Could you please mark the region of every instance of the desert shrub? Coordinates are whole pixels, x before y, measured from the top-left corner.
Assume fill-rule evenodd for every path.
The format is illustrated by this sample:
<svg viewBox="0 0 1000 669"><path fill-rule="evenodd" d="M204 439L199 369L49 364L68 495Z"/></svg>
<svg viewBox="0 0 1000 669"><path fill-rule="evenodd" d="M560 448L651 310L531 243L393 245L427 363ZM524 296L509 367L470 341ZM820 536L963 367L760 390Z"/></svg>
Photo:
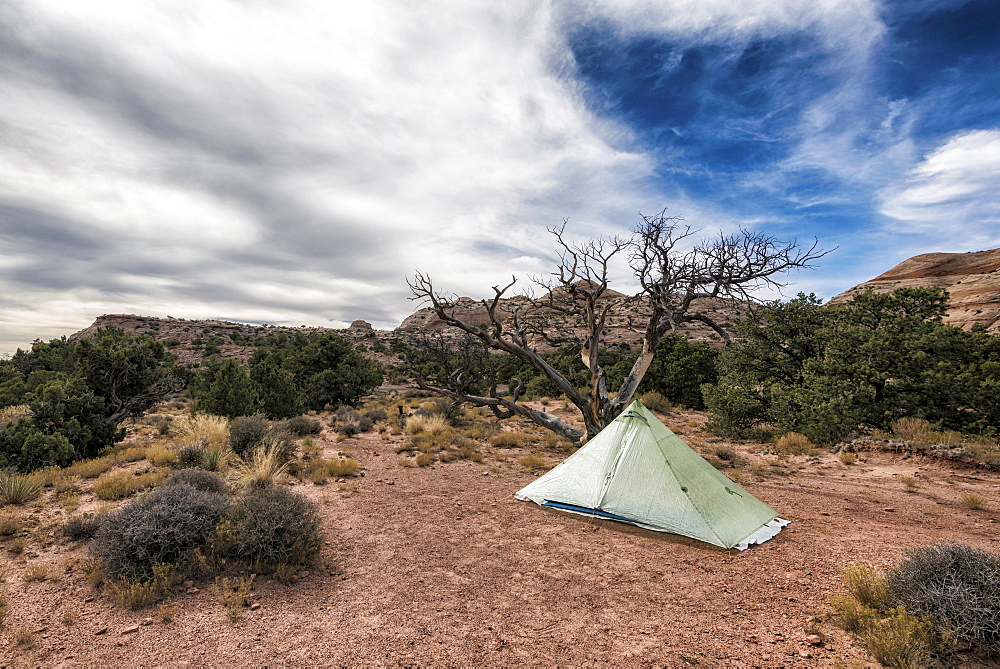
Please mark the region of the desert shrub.
<svg viewBox="0 0 1000 669"><path fill-rule="evenodd" d="M95 496L103 500L115 500L127 497L139 491L156 486L164 480L165 473L154 471L137 476L127 471L119 470L103 474L94 484L92 490Z"/></svg>
<svg viewBox="0 0 1000 669"><path fill-rule="evenodd" d="M360 433L361 431L358 423L352 422L347 422L337 427L337 433L345 437L351 437Z"/></svg>
<svg viewBox="0 0 1000 669"><path fill-rule="evenodd" d="M838 460L842 463L846 465L851 465L855 463L857 459L856 455L852 452L848 451L840 451L837 455Z"/></svg>
<svg viewBox="0 0 1000 669"><path fill-rule="evenodd" d="M432 464L437 458L435 454L429 453L420 453L414 460L415 464L419 467L423 467Z"/></svg>
<svg viewBox="0 0 1000 669"><path fill-rule="evenodd" d="M200 490L226 496L229 492L229 486L217 475L210 472L194 469L186 469L173 473L162 485L167 486L185 484Z"/></svg>
<svg viewBox="0 0 1000 669"><path fill-rule="evenodd" d="M744 466L747 462L744 458L739 455L735 450L728 446L719 446L714 449L714 456L725 464L723 468L730 467L739 467Z"/></svg>
<svg viewBox="0 0 1000 669"><path fill-rule="evenodd" d="M24 504L37 498L41 493L42 487L41 483L31 476L17 475L8 475L0 473L0 500L7 504L18 505Z"/></svg>
<svg viewBox="0 0 1000 669"><path fill-rule="evenodd" d="M960 496L959 501L962 505L971 510L982 510L986 508L987 500L984 496L974 493L965 493Z"/></svg>
<svg viewBox="0 0 1000 669"><path fill-rule="evenodd" d="M188 483L159 487L147 496L129 503L107 516L91 543L91 553L110 580L121 578L130 583L150 583L157 576L153 568L163 565L177 565L182 569L194 562L195 552L206 547L227 506L227 498L222 495L197 489Z"/></svg>
<svg viewBox="0 0 1000 669"><path fill-rule="evenodd" d="M278 458L283 462L286 462L295 456L297 446L294 436L280 425L272 425L268 430L264 438L261 443L269 445L274 448Z"/></svg>
<svg viewBox="0 0 1000 669"><path fill-rule="evenodd" d="M387 412L383 409L371 409L364 412L363 417L369 419L374 423L387 420Z"/></svg>
<svg viewBox="0 0 1000 669"><path fill-rule="evenodd" d="M203 456L206 449L202 444L196 442L192 443L182 444L175 445L176 464L182 467L201 467L203 460Z"/></svg>
<svg viewBox="0 0 1000 669"><path fill-rule="evenodd" d="M122 576L105 581L105 586L109 595L121 606L131 610L137 610L158 602L168 594L170 586L176 581L178 575L176 565L164 563L153 566L153 577L146 581L134 581Z"/></svg>
<svg viewBox="0 0 1000 669"><path fill-rule="evenodd" d="M229 446L234 453L241 456L250 451L260 443L267 431L269 425L263 415L258 414L251 416L243 416L233 419L230 424L229 441Z"/></svg>
<svg viewBox="0 0 1000 669"><path fill-rule="evenodd" d="M65 522L62 527L62 533L72 541L80 541L93 538L96 534L104 520L104 514L96 513L84 513L84 514L72 517Z"/></svg>
<svg viewBox="0 0 1000 669"><path fill-rule="evenodd" d="M279 425L292 434L300 437L319 433L322 428L320 421L308 418L304 416L297 416L284 421Z"/></svg>
<svg viewBox="0 0 1000 669"><path fill-rule="evenodd" d="M211 472L218 471L226 464L226 448L222 447L208 447L203 450L201 456L201 466L205 469Z"/></svg>
<svg viewBox="0 0 1000 669"><path fill-rule="evenodd" d="M881 663L887 666L903 669L919 669L933 665L934 660L949 650L950 644L936 630L933 622L929 617L912 615L902 606L887 611L885 616L872 621L860 630L860 639L868 651Z"/></svg>
<svg viewBox="0 0 1000 669"><path fill-rule="evenodd" d="M836 595L830 598L831 605L837 617L838 622L842 628L850 632L858 633L870 626L876 624L879 618L879 612L861 603L854 596Z"/></svg>
<svg viewBox="0 0 1000 669"><path fill-rule="evenodd" d="M790 455L799 455L808 454L816 448L812 441L804 435L796 432L788 432L777 439L775 443L775 448L778 452Z"/></svg>
<svg viewBox="0 0 1000 669"><path fill-rule="evenodd" d="M663 414L670 412L674 405L663 395L659 392L654 390L646 392L639 396L640 401L647 409Z"/></svg>
<svg viewBox="0 0 1000 669"><path fill-rule="evenodd" d="M359 420L357 424L359 429L362 433L371 431L374 425L373 421L369 418L362 416Z"/></svg>
<svg viewBox="0 0 1000 669"><path fill-rule="evenodd" d="M322 543L319 518L315 505L304 497L283 488L270 486L250 488L236 501L227 514L227 518L232 545L230 554L249 565L256 571L273 571L280 565L298 566L310 564L319 553Z"/></svg>
<svg viewBox="0 0 1000 669"><path fill-rule="evenodd" d="M895 601L914 614L932 616L937 623L957 639L964 641L994 658L1000 657L1000 556L971 546L950 543L918 548L908 551L904 559L888 576L888 587Z"/></svg>

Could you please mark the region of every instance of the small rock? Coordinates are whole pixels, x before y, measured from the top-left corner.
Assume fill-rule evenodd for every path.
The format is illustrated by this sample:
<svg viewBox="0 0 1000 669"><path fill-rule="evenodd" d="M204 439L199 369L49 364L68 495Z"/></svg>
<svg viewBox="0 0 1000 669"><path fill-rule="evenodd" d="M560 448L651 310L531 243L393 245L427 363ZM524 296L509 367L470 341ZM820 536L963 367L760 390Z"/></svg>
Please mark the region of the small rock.
<svg viewBox="0 0 1000 669"><path fill-rule="evenodd" d="M894 512L897 510L894 508L883 508L884 512Z"/></svg>
<svg viewBox="0 0 1000 669"><path fill-rule="evenodd" d="M186 588L190 588L194 586L194 584L193 580L187 580L182 583L182 585Z"/></svg>
<svg viewBox="0 0 1000 669"><path fill-rule="evenodd" d="M83 599L85 603L93 602L94 600L94 596L92 595L89 595Z"/></svg>
<svg viewBox="0 0 1000 669"><path fill-rule="evenodd" d="M250 604L249 608L252 612L261 608L261 604L258 602L254 602Z"/></svg>
<svg viewBox="0 0 1000 669"><path fill-rule="evenodd" d="M812 645L823 645L823 637L817 634L812 634L805 637L806 642Z"/></svg>
<svg viewBox="0 0 1000 669"><path fill-rule="evenodd" d="M135 633L139 631L139 625L135 625L126 628L121 631L122 635L128 634Z"/></svg>
<svg viewBox="0 0 1000 669"><path fill-rule="evenodd" d="M803 650L798 652L799 656L803 658L807 658L807 659L812 657L810 653L807 651Z"/></svg>
<svg viewBox="0 0 1000 669"><path fill-rule="evenodd" d="M481 476L489 476L490 474L487 470L486 472L482 472Z"/></svg>
<svg viewBox="0 0 1000 669"><path fill-rule="evenodd" d="M153 618L149 617L145 617L140 623L140 625L145 626L149 626L153 624Z"/></svg>
<svg viewBox="0 0 1000 669"><path fill-rule="evenodd" d="M830 516L831 514L827 512L820 512L820 515L825 516Z"/></svg>
<svg viewBox="0 0 1000 669"><path fill-rule="evenodd" d="M298 578L303 579L307 578L310 574L310 572L306 570L305 570L298 573Z"/></svg>
<svg viewBox="0 0 1000 669"><path fill-rule="evenodd" d="M186 590L186 594L195 594L201 591L200 590L200 589L196 587L188 587Z"/></svg>
<svg viewBox="0 0 1000 669"><path fill-rule="evenodd" d="M110 627L102 627L95 631L94 635L102 635L108 632L109 628Z"/></svg>
<svg viewBox="0 0 1000 669"><path fill-rule="evenodd" d="M391 486L395 485L394 481L390 481L386 484Z"/></svg>

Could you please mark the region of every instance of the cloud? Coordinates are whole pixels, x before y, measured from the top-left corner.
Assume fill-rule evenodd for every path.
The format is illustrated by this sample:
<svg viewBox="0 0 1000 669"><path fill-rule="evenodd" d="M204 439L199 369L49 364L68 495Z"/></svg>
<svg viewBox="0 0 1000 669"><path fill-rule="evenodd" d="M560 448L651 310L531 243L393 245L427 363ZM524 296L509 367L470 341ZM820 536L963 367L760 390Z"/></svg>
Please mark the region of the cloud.
<svg viewBox="0 0 1000 669"><path fill-rule="evenodd" d="M945 245L963 250L978 250L1000 244L1000 130L977 130L958 134L925 156L911 171L903 183L882 191L880 212L893 220L887 225L893 231L935 240L938 247Z"/></svg>
<svg viewBox="0 0 1000 669"><path fill-rule="evenodd" d="M479 294L508 273L552 252L545 229L569 217L581 233L627 228L638 210L658 206L653 188L642 185L653 169L648 157L630 147L630 131L589 111L565 68L566 49L550 8L530 2L458 7L451 3L384 2L368 6L306 1L292 5L206 0L196 10L154 1L74 3L36 0L8 3L0 13L3 30L0 125L6 148L0 156L0 202L5 255L25 265L2 274L0 306L31 322L33 309L62 309L60 322L82 327L103 310L184 315L238 314L249 321L347 323L360 313L382 327L392 327L411 310L403 278L419 267L462 293ZM85 291L87 299L60 300L57 291ZM39 317L37 336L55 336Z"/></svg>

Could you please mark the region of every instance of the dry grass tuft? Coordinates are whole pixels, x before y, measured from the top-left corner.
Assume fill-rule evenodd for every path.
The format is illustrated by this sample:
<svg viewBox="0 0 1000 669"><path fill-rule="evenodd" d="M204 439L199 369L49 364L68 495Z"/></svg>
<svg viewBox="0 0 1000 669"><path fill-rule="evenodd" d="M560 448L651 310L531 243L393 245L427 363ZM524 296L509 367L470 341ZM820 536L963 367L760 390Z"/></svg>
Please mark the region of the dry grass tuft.
<svg viewBox="0 0 1000 669"><path fill-rule="evenodd" d="M984 496L974 493L966 493L960 496L959 501L962 505L971 510L985 510L987 505L987 500Z"/></svg>
<svg viewBox="0 0 1000 669"><path fill-rule="evenodd" d="M788 455L804 455L813 452L816 448L815 444L806 436L795 432L789 432L777 439L775 445L775 450L780 453Z"/></svg>
<svg viewBox="0 0 1000 669"><path fill-rule="evenodd" d="M428 415L418 414L407 418L405 430L407 434L414 435L421 433L436 434L448 431L451 431L446 418L443 414L432 414Z"/></svg>
<svg viewBox="0 0 1000 669"><path fill-rule="evenodd" d="M904 416L892 422L891 427L893 433L897 436L907 441L921 445L928 445L937 441L937 434L932 430L928 421L919 418Z"/></svg>
<svg viewBox="0 0 1000 669"><path fill-rule="evenodd" d="M540 455L533 453L522 455L518 460L519 464L526 469L533 471L544 470L551 469L555 464Z"/></svg>
<svg viewBox="0 0 1000 669"><path fill-rule="evenodd" d="M861 564L852 564L842 570L841 578L851 595L863 605L878 610L884 610L888 608L891 602L891 597L885 576L881 571L869 565Z"/></svg>
<svg viewBox="0 0 1000 669"><path fill-rule="evenodd" d="M146 449L146 459L155 466L161 467L173 465L178 459L177 453L173 450L165 446L160 445L152 447Z"/></svg>
<svg viewBox="0 0 1000 669"><path fill-rule="evenodd" d="M249 487L269 485L277 481L287 470L287 463L283 457L284 444L279 440L268 434L257 447L251 450L248 456L236 459L236 468L242 485Z"/></svg>
<svg viewBox="0 0 1000 669"><path fill-rule="evenodd" d="M154 487L164 481L167 473L156 471L150 472L137 476L127 471L120 470L103 474L93 485L93 494L103 500L118 500L132 495L142 490Z"/></svg>
<svg viewBox="0 0 1000 669"><path fill-rule="evenodd" d="M178 438L178 443L185 445L199 445L203 448L213 447L222 448L228 444L229 434L229 421L224 417L207 414L198 414L191 416L185 417L173 423L172 428Z"/></svg>
<svg viewBox="0 0 1000 669"><path fill-rule="evenodd" d="M911 493L917 492L918 484L917 479L911 476L902 475L899 480L903 484L904 488L904 492Z"/></svg>
<svg viewBox="0 0 1000 669"><path fill-rule="evenodd" d="M639 396L640 402L650 410L662 414L669 413L673 408L673 403L660 393L656 391L649 391Z"/></svg>
<svg viewBox="0 0 1000 669"><path fill-rule="evenodd" d="M840 451L837 455L838 460L845 465L852 465L856 463L857 459L856 455L852 452L848 451Z"/></svg>

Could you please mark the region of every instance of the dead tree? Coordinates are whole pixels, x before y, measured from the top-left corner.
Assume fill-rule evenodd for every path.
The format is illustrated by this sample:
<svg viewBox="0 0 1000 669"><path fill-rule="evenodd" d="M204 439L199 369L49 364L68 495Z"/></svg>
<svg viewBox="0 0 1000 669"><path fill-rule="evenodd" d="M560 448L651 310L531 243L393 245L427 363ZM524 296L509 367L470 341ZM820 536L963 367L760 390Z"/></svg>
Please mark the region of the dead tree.
<svg viewBox="0 0 1000 669"><path fill-rule="evenodd" d="M460 401L491 408L499 419L520 415L575 442L589 439L616 418L631 400L649 366L662 337L687 322L699 321L709 326L728 343L730 335L701 308L703 298L749 302L759 288L781 286L776 277L793 268L810 267L810 262L827 254L814 243L807 248L747 230L707 239L685 249L695 232L680 219L661 214L642 216L632 238L592 240L580 244L566 241L565 226L550 230L558 243L559 261L551 279L533 281L548 291L541 299L523 295L521 300L505 301L518 279L494 288L494 296L481 302L487 317L486 325L473 324L456 315L456 300L437 291L430 277L418 271L408 284L415 300L426 301L441 322L480 342L485 349L505 353L527 363L550 380L580 410L585 429L579 429L546 412L531 408L520 401L520 382L507 394L498 393L498 384L485 384L483 393L470 392L469 371L456 369L441 377L416 379L421 387ZM613 398L608 391L605 372L599 361L610 312L622 299L607 299L609 264L614 256L624 252L630 253L630 263L643 291L629 300L645 300L650 313L643 323L633 324L643 334L639 355ZM577 388L539 354L538 345L558 346L569 343L579 346L581 359L590 376L587 388ZM459 377L465 379L465 385L454 383Z"/></svg>

